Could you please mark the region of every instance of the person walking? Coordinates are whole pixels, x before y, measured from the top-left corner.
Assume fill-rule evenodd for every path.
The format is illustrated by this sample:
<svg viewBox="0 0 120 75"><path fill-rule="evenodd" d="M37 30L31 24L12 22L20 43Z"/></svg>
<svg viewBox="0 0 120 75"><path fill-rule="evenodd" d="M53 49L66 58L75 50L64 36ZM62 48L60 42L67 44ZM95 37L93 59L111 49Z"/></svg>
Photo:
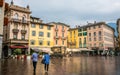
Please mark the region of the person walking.
<svg viewBox="0 0 120 75"><path fill-rule="evenodd" d="M38 53L39 52L35 51L34 52L32 55L32 60L33 64L34 72L36 71L36 67L38 59Z"/></svg>
<svg viewBox="0 0 120 75"><path fill-rule="evenodd" d="M49 68L50 59L50 55L47 53L45 53L43 57L43 58L45 62L44 61L44 66L45 72L48 72Z"/></svg>

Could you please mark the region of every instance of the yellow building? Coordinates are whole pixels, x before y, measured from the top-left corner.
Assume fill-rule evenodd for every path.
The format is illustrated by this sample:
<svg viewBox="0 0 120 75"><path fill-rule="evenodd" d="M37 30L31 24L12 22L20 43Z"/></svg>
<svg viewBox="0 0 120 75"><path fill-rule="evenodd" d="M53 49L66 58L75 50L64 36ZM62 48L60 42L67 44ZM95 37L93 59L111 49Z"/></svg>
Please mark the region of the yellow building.
<svg viewBox="0 0 120 75"><path fill-rule="evenodd" d="M78 48L87 48L87 27L86 26L82 26L82 27L73 28L68 30L69 31L68 34L68 48L75 48L73 49Z"/></svg>
<svg viewBox="0 0 120 75"><path fill-rule="evenodd" d="M72 28L68 30L68 48L72 48L70 49L75 48L79 48L78 42L79 44L78 37L78 28Z"/></svg>
<svg viewBox="0 0 120 75"><path fill-rule="evenodd" d="M35 48L44 49L42 48L46 49L44 48L49 49L53 46L53 33L52 35L53 31L53 25L46 24L42 23L42 19L41 21L40 19L35 17L31 17L31 22L30 27L29 31L30 29L29 33L30 31L29 36L29 48Z"/></svg>

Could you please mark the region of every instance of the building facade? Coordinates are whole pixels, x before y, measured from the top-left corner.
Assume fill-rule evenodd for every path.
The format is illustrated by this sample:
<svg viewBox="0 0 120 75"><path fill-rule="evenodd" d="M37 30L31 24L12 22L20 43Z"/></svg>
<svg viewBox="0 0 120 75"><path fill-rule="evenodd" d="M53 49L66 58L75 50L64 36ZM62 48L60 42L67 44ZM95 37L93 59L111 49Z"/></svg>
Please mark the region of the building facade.
<svg viewBox="0 0 120 75"><path fill-rule="evenodd" d="M73 28L69 29L68 38L68 48L75 49L75 48L79 48L79 52L81 50L99 50L99 51L103 50L101 51L106 50L113 50L115 47L114 33L115 31L112 27L108 26L105 22L97 22L99 23L95 23L82 26L78 26L77 28Z"/></svg>
<svg viewBox="0 0 120 75"><path fill-rule="evenodd" d="M91 24L87 26L87 34L88 32L87 36L87 40L88 40L87 44L89 49L100 50L105 50L114 49L114 34L115 30L113 28L109 26L104 22L100 22L92 24Z"/></svg>
<svg viewBox="0 0 120 75"><path fill-rule="evenodd" d="M117 22L117 29L118 35L117 39L119 47L120 50L120 19L118 19Z"/></svg>
<svg viewBox="0 0 120 75"><path fill-rule="evenodd" d="M79 48L87 48L87 27L85 26L82 26L78 27L78 34L79 44Z"/></svg>
<svg viewBox="0 0 120 75"><path fill-rule="evenodd" d="M2 56L2 44L3 42L2 43L3 39L3 29L4 17L4 13L5 1L4 0L0 0L0 60Z"/></svg>
<svg viewBox="0 0 120 75"><path fill-rule="evenodd" d="M43 49L49 49L50 50L52 46L53 48L53 25L43 23L41 19L40 21L40 19L35 17L31 17L31 19L30 23L31 21L30 25L29 29L30 27L29 31L30 29L29 38L29 47L32 48L37 48L45 50Z"/></svg>
<svg viewBox="0 0 120 75"><path fill-rule="evenodd" d="M8 22L7 26L5 23L4 26L4 31L3 29L4 33L4 37L3 41L4 49L3 47L4 52L4 56L7 57L9 55L13 54L16 49L20 49L22 53L23 54L27 54L28 46L28 36L29 32L30 18L30 14L31 12L28 5L25 9L25 7L21 7L13 4L15 3L11 2L11 4L9 6L9 12L8 10L5 14L5 17L8 18Z"/></svg>
<svg viewBox="0 0 120 75"><path fill-rule="evenodd" d="M78 33L78 28L72 28L68 30L68 41L67 45L68 43L68 48L73 49L79 48L79 44Z"/></svg>
<svg viewBox="0 0 120 75"><path fill-rule="evenodd" d="M67 37L68 33L69 25L67 25L63 23L57 22L59 23L53 22L52 22L48 24L54 25L53 31L53 35L54 39L53 37L54 43L54 47L53 45L52 49L54 52L59 52L63 54L66 52L67 44Z"/></svg>

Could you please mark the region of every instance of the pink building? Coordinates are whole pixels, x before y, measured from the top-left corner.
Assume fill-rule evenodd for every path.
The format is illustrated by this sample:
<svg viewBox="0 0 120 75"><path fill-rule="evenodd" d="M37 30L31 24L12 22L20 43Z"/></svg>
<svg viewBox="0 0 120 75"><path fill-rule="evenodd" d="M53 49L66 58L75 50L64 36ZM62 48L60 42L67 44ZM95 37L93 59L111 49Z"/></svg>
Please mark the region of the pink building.
<svg viewBox="0 0 120 75"><path fill-rule="evenodd" d="M99 23L89 24L87 26L87 34L88 32L87 37L88 43L87 41L88 48L92 49L101 50L109 50L114 49L114 44L115 46L114 41L114 32L115 32L114 28L111 27L104 22L97 22Z"/></svg>
<svg viewBox="0 0 120 75"><path fill-rule="evenodd" d="M54 39L53 37L54 41L54 45L52 49L55 51L63 53L67 52L65 51L67 47L67 40L68 30L70 26L63 23L57 22L59 23L53 22L49 23L55 26L54 27L53 30L54 28L53 33Z"/></svg>

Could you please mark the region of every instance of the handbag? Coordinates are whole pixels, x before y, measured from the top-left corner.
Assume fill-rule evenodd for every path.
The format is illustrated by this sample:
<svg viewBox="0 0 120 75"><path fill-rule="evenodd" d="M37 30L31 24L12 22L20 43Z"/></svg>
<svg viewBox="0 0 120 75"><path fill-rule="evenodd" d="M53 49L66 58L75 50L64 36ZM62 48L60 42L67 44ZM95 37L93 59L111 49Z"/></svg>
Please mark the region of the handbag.
<svg viewBox="0 0 120 75"><path fill-rule="evenodd" d="M43 58L41 61L42 64L45 64L45 60Z"/></svg>

